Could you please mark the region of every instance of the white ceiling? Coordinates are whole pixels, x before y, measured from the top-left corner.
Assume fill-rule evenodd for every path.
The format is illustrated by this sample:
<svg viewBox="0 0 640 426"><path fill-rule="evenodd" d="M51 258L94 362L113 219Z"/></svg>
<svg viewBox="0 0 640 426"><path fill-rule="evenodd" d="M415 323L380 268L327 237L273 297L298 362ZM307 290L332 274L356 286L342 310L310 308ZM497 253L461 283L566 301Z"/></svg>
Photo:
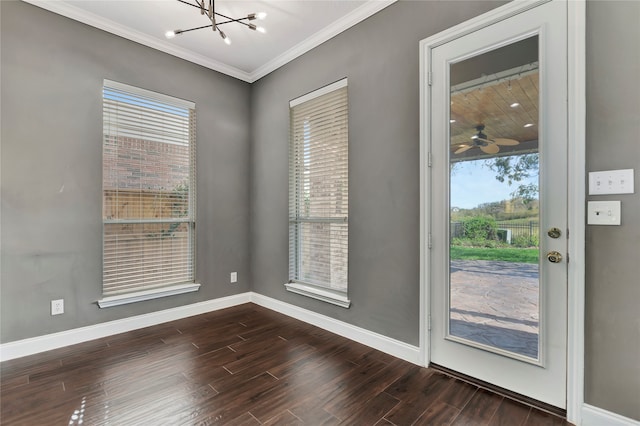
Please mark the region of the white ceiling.
<svg viewBox="0 0 640 426"><path fill-rule="evenodd" d="M267 19L258 23L267 30L266 35L250 30L243 26L232 22L221 27L232 41L231 45L226 45L218 34L207 28L187 33L168 40L164 36L165 31L208 25L210 21L194 8L175 0L23 0L37 6L215 70L249 82L253 82L334 36L390 5L397 0L272 0L257 1L249 0L219 0L215 3L216 11L233 18L238 18L254 12L267 12Z"/></svg>

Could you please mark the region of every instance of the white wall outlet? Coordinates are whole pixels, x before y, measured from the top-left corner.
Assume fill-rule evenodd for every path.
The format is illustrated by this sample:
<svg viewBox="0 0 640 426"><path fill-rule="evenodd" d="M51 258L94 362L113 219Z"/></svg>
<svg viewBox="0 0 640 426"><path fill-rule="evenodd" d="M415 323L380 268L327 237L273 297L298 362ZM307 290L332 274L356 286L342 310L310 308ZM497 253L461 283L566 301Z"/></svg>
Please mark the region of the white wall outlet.
<svg viewBox="0 0 640 426"><path fill-rule="evenodd" d="M59 315L64 313L64 299L60 299L56 300L51 300L51 315Z"/></svg>
<svg viewBox="0 0 640 426"><path fill-rule="evenodd" d="M230 275L230 282L232 283L236 283L238 279L238 277L237 272L231 272Z"/></svg>
<svg viewBox="0 0 640 426"><path fill-rule="evenodd" d="M622 170L615 170L595 172L589 172L589 195L622 194L634 193L634 169L624 169Z"/></svg>
<svg viewBox="0 0 640 426"><path fill-rule="evenodd" d="M588 214L588 219L587 223L591 225L621 225L621 201L589 201L587 206Z"/></svg>

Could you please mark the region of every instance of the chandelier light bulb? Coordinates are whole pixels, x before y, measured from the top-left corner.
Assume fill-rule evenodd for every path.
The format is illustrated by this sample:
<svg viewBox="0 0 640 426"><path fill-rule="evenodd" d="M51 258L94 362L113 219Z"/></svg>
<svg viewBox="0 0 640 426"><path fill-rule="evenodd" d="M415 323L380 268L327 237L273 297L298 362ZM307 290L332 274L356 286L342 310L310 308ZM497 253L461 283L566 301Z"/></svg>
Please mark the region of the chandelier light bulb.
<svg viewBox="0 0 640 426"><path fill-rule="evenodd" d="M267 13L265 12L260 12L256 14L255 14L257 19L262 20L263 20L267 17Z"/></svg>
<svg viewBox="0 0 640 426"><path fill-rule="evenodd" d="M262 27L259 27L254 24L250 24L252 23L248 24L248 28L252 30L257 31L261 33L266 33L266 29Z"/></svg>
<svg viewBox="0 0 640 426"><path fill-rule="evenodd" d="M172 39L176 36L177 32L176 30L170 30L165 33L165 37L168 39Z"/></svg>
<svg viewBox="0 0 640 426"><path fill-rule="evenodd" d="M228 37L222 30L218 28L219 33L221 37L227 45L229 45L231 44L231 40Z"/></svg>

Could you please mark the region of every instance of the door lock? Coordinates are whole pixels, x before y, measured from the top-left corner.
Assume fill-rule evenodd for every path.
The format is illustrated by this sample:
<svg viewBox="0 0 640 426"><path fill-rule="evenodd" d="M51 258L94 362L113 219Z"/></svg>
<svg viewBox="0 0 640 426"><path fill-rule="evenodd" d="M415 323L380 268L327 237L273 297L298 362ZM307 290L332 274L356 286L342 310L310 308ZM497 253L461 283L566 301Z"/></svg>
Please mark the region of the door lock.
<svg viewBox="0 0 640 426"><path fill-rule="evenodd" d="M547 253L547 258L550 262L555 263L560 263L562 260L562 254L557 251L551 251Z"/></svg>
<svg viewBox="0 0 640 426"><path fill-rule="evenodd" d="M556 239L560 237L562 232L561 231L559 228L553 227L554 228L550 228L547 233L549 237Z"/></svg>

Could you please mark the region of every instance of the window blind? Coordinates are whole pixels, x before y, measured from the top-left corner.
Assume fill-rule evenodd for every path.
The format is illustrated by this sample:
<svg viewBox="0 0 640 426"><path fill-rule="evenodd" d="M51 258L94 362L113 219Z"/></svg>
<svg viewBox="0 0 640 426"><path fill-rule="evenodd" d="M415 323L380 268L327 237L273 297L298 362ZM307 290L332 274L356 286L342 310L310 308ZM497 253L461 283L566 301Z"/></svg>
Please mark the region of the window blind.
<svg viewBox="0 0 640 426"><path fill-rule="evenodd" d="M111 296L148 290L194 281L195 259L195 105L187 101L105 80L103 91L103 296Z"/></svg>
<svg viewBox="0 0 640 426"><path fill-rule="evenodd" d="M291 283L302 283L346 293L348 280L348 103L346 79L293 101L290 105L290 165L289 200L289 279Z"/></svg>

